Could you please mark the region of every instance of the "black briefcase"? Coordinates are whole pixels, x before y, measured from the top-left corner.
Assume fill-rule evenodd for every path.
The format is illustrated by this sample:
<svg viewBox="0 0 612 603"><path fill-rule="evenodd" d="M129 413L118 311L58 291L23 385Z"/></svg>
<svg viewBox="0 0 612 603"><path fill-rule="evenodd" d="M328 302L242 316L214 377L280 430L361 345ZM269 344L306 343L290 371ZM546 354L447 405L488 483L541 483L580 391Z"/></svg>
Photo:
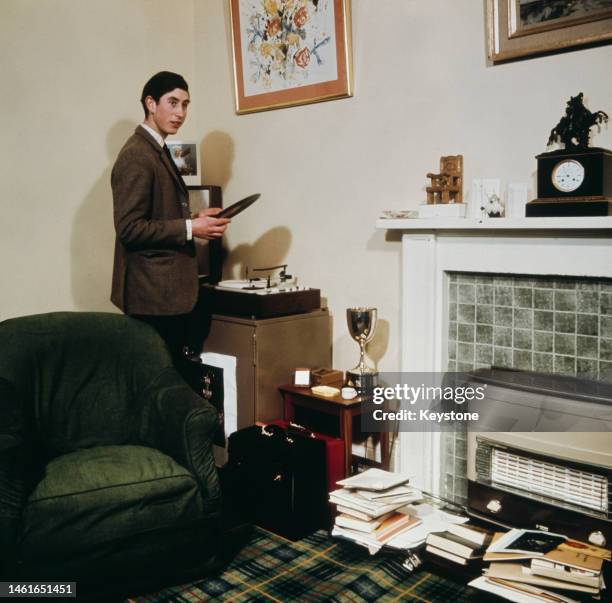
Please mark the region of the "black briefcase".
<svg viewBox="0 0 612 603"><path fill-rule="evenodd" d="M230 494L239 505L245 518L261 526L292 540L300 539L318 529L330 527L330 517L326 479L326 449L325 442L288 431L276 425L252 426L231 434L228 439L228 463L225 468L226 478L232 485Z"/></svg>
<svg viewBox="0 0 612 603"><path fill-rule="evenodd" d="M198 356L184 359L179 369L183 377L192 389L196 393L212 404L218 412L218 417L219 425L213 437L213 444L225 448L224 418L224 397L223 368L218 367L202 363Z"/></svg>

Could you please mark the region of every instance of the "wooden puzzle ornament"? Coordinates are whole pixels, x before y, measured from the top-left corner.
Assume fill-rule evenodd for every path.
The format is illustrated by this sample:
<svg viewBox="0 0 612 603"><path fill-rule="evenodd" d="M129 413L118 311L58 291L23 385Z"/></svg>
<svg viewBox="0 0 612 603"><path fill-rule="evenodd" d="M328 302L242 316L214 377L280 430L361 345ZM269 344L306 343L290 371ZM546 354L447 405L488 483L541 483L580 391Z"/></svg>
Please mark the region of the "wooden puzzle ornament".
<svg viewBox="0 0 612 603"><path fill-rule="evenodd" d="M440 159L440 173L436 174L432 173L427 173L427 178L431 178L431 186L426 186L427 200L427 205L436 204L463 203L463 155L456 155L454 156L442 156Z"/></svg>

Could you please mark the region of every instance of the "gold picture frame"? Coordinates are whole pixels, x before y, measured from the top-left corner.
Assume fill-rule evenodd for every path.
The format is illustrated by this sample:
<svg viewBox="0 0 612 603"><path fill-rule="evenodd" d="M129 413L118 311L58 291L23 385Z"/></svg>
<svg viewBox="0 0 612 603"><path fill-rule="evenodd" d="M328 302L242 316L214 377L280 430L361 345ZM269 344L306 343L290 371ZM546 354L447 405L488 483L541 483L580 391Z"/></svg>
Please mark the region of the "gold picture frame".
<svg viewBox="0 0 612 603"><path fill-rule="evenodd" d="M236 112L241 114L348 97L352 96L352 68L350 0L229 0L233 53Z"/></svg>
<svg viewBox="0 0 612 603"><path fill-rule="evenodd" d="M570 49L582 46L606 43L612 41L612 0L580 0L572 2L561 0L487 0L487 35L488 57L491 62L496 63Z"/></svg>

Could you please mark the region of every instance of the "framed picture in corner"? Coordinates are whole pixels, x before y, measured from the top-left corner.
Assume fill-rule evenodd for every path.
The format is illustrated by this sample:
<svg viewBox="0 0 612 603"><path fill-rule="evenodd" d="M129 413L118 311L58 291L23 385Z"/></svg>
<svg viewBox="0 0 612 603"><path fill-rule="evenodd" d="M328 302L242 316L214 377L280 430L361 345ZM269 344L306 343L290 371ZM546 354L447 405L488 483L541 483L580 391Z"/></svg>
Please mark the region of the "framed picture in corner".
<svg viewBox="0 0 612 603"><path fill-rule="evenodd" d="M566 0L487 0L487 34L488 58L494 63L533 56L585 46L612 42L612 0L574 0L570 2Z"/></svg>
<svg viewBox="0 0 612 603"><path fill-rule="evenodd" d="M350 0L229 0L230 6L234 67L236 112L240 114L323 101L352 96L352 76Z"/></svg>
<svg viewBox="0 0 612 603"><path fill-rule="evenodd" d="M182 176L184 181L187 186L197 186L201 185L201 180L199 154L197 142L193 141L167 140L166 142L172 158Z"/></svg>

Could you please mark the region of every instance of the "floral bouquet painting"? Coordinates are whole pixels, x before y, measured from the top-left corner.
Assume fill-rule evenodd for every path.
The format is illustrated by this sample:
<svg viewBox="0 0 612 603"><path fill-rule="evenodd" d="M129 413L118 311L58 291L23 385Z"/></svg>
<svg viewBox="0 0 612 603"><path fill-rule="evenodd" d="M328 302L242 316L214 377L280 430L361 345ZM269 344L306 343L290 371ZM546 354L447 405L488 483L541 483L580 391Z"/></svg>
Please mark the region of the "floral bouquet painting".
<svg viewBox="0 0 612 603"><path fill-rule="evenodd" d="M332 99L351 95L350 58L350 20L348 0L231 0L237 108L239 113L268 109Z"/></svg>

